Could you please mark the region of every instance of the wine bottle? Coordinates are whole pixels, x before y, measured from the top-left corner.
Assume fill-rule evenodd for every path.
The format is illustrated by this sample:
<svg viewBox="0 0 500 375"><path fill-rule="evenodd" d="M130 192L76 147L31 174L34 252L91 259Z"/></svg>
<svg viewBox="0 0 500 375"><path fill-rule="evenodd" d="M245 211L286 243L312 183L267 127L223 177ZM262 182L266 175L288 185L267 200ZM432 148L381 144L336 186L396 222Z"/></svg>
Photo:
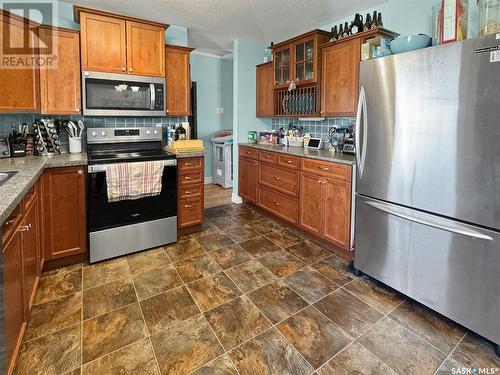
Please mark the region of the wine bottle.
<svg viewBox="0 0 500 375"><path fill-rule="evenodd" d="M377 11L375 11L374 10L372 19L371 24L371 29L377 28Z"/></svg>
<svg viewBox="0 0 500 375"><path fill-rule="evenodd" d="M340 24L338 36L338 39L342 39L344 37L344 33L343 26L344 25Z"/></svg>
<svg viewBox="0 0 500 375"><path fill-rule="evenodd" d="M363 30L363 23L360 14L356 13L354 20L351 25L350 31L351 35L357 34L359 32Z"/></svg>
<svg viewBox="0 0 500 375"><path fill-rule="evenodd" d="M382 15L380 11L378 14L377 25L377 27L383 27Z"/></svg>
<svg viewBox="0 0 500 375"><path fill-rule="evenodd" d="M350 35L349 32L349 27L348 22L345 22L344 27L344 37L348 37Z"/></svg>
<svg viewBox="0 0 500 375"><path fill-rule="evenodd" d="M338 35L337 26L335 25L331 30L331 36L330 41L334 41L338 39Z"/></svg>
<svg viewBox="0 0 500 375"><path fill-rule="evenodd" d="M365 22L363 30L365 31L370 30L372 22L371 21L371 16L369 12L366 16Z"/></svg>

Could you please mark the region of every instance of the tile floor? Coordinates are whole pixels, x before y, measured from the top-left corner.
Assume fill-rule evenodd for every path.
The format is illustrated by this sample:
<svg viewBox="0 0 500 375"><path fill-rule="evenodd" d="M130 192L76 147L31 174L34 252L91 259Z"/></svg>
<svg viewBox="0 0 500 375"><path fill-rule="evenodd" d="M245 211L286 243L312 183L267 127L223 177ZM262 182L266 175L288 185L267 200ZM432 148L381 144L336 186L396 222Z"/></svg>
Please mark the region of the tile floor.
<svg viewBox="0 0 500 375"><path fill-rule="evenodd" d="M492 347L472 334L366 278L357 278L351 274L345 261L247 206L231 205L207 210L205 224L200 232L183 236L178 243L93 265L78 265L45 273L40 281L40 286L18 359L17 374L212 374L450 374L453 368L474 367L500 368L500 359L494 355Z"/></svg>

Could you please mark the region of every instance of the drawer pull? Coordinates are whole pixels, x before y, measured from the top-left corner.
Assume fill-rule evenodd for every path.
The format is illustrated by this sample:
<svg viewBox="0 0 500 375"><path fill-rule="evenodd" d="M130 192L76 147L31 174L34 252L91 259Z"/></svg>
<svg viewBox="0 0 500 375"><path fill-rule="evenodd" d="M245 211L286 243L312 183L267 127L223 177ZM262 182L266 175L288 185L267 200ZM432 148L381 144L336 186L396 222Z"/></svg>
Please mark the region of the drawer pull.
<svg viewBox="0 0 500 375"><path fill-rule="evenodd" d="M320 180L317 181L319 182L317 183L322 184L322 181Z"/></svg>
<svg viewBox="0 0 500 375"><path fill-rule="evenodd" d="M32 225L31 224L27 224L29 225L19 227L19 231L22 232L29 231L31 229Z"/></svg>
<svg viewBox="0 0 500 375"><path fill-rule="evenodd" d="M192 205L184 205L185 208L192 208Z"/></svg>
<svg viewBox="0 0 500 375"><path fill-rule="evenodd" d="M318 168L323 171L327 171L331 169L328 167L323 167L319 166Z"/></svg>
<svg viewBox="0 0 500 375"><path fill-rule="evenodd" d="M5 224L7 226L11 225L16 219L17 217L16 215L16 218L6 221Z"/></svg>
<svg viewBox="0 0 500 375"><path fill-rule="evenodd" d="M258 166L258 163L255 163L252 165L257 166Z"/></svg>
<svg viewBox="0 0 500 375"><path fill-rule="evenodd" d="M193 164L189 162L185 162L184 165L186 166L190 166Z"/></svg>
<svg viewBox="0 0 500 375"><path fill-rule="evenodd" d="M274 179L278 181L282 179L281 178L276 176L273 176Z"/></svg>
<svg viewBox="0 0 500 375"><path fill-rule="evenodd" d="M186 195L190 195L192 193L189 191L185 191L185 192Z"/></svg>
<svg viewBox="0 0 500 375"><path fill-rule="evenodd" d="M291 164L292 162L292 160L286 160L286 163Z"/></svg>
<svg viewBox="0 0 500 375"><path fill-rule="evenodd" d="M275 206L280 206L279 202L274 201Z"/></svg>
<svg viewBox="0 0 500 375"><path fill-rule="evenodd" d="M186 175L185 180L192 180L192 178L187 176Z"/></svg>
<svg viewBox="0 0 500 375"><path fill-rule="evenodd" d="M270 156L269 155L265 155L266 160L267 159L270 159Z"/></svg>

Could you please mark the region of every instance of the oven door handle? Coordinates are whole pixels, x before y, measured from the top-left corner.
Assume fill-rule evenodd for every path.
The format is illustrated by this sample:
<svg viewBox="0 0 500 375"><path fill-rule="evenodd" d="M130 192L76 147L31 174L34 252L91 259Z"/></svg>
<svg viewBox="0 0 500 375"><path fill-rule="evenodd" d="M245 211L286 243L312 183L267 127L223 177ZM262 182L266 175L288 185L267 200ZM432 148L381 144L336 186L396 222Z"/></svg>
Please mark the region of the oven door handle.
<svg viewBox="0 0 500 375"><path fill-rule="evenodd" d="M151 83L150 86L150 95L151 101L150 106L150 110L154 110L155 108L155 84Z"/></svg>
<svg viewBox="0 0 500 375"><path fill-rule="evenodd" d="M96 164L94 165L88 165L88 173L106 172L106 166L111 164ZM175 159L167 159L169 160L164 160L164 165L165 167L170 166L176 166L177 164L177 160Z"/></svg>

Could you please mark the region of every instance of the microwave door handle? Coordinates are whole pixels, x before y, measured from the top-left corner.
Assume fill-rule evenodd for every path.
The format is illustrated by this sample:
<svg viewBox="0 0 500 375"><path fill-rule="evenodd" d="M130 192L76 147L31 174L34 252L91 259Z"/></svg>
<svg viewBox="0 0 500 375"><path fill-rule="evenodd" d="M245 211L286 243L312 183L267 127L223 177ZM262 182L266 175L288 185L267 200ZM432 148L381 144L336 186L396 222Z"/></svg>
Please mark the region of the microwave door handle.
<svg viewBox="0 0 500 375"><path fill-rule="evenodd" d="M154 110L155 108L155 86L152 82L150 85L150 97L151 101L150 106L150 110Z"/></svg>

